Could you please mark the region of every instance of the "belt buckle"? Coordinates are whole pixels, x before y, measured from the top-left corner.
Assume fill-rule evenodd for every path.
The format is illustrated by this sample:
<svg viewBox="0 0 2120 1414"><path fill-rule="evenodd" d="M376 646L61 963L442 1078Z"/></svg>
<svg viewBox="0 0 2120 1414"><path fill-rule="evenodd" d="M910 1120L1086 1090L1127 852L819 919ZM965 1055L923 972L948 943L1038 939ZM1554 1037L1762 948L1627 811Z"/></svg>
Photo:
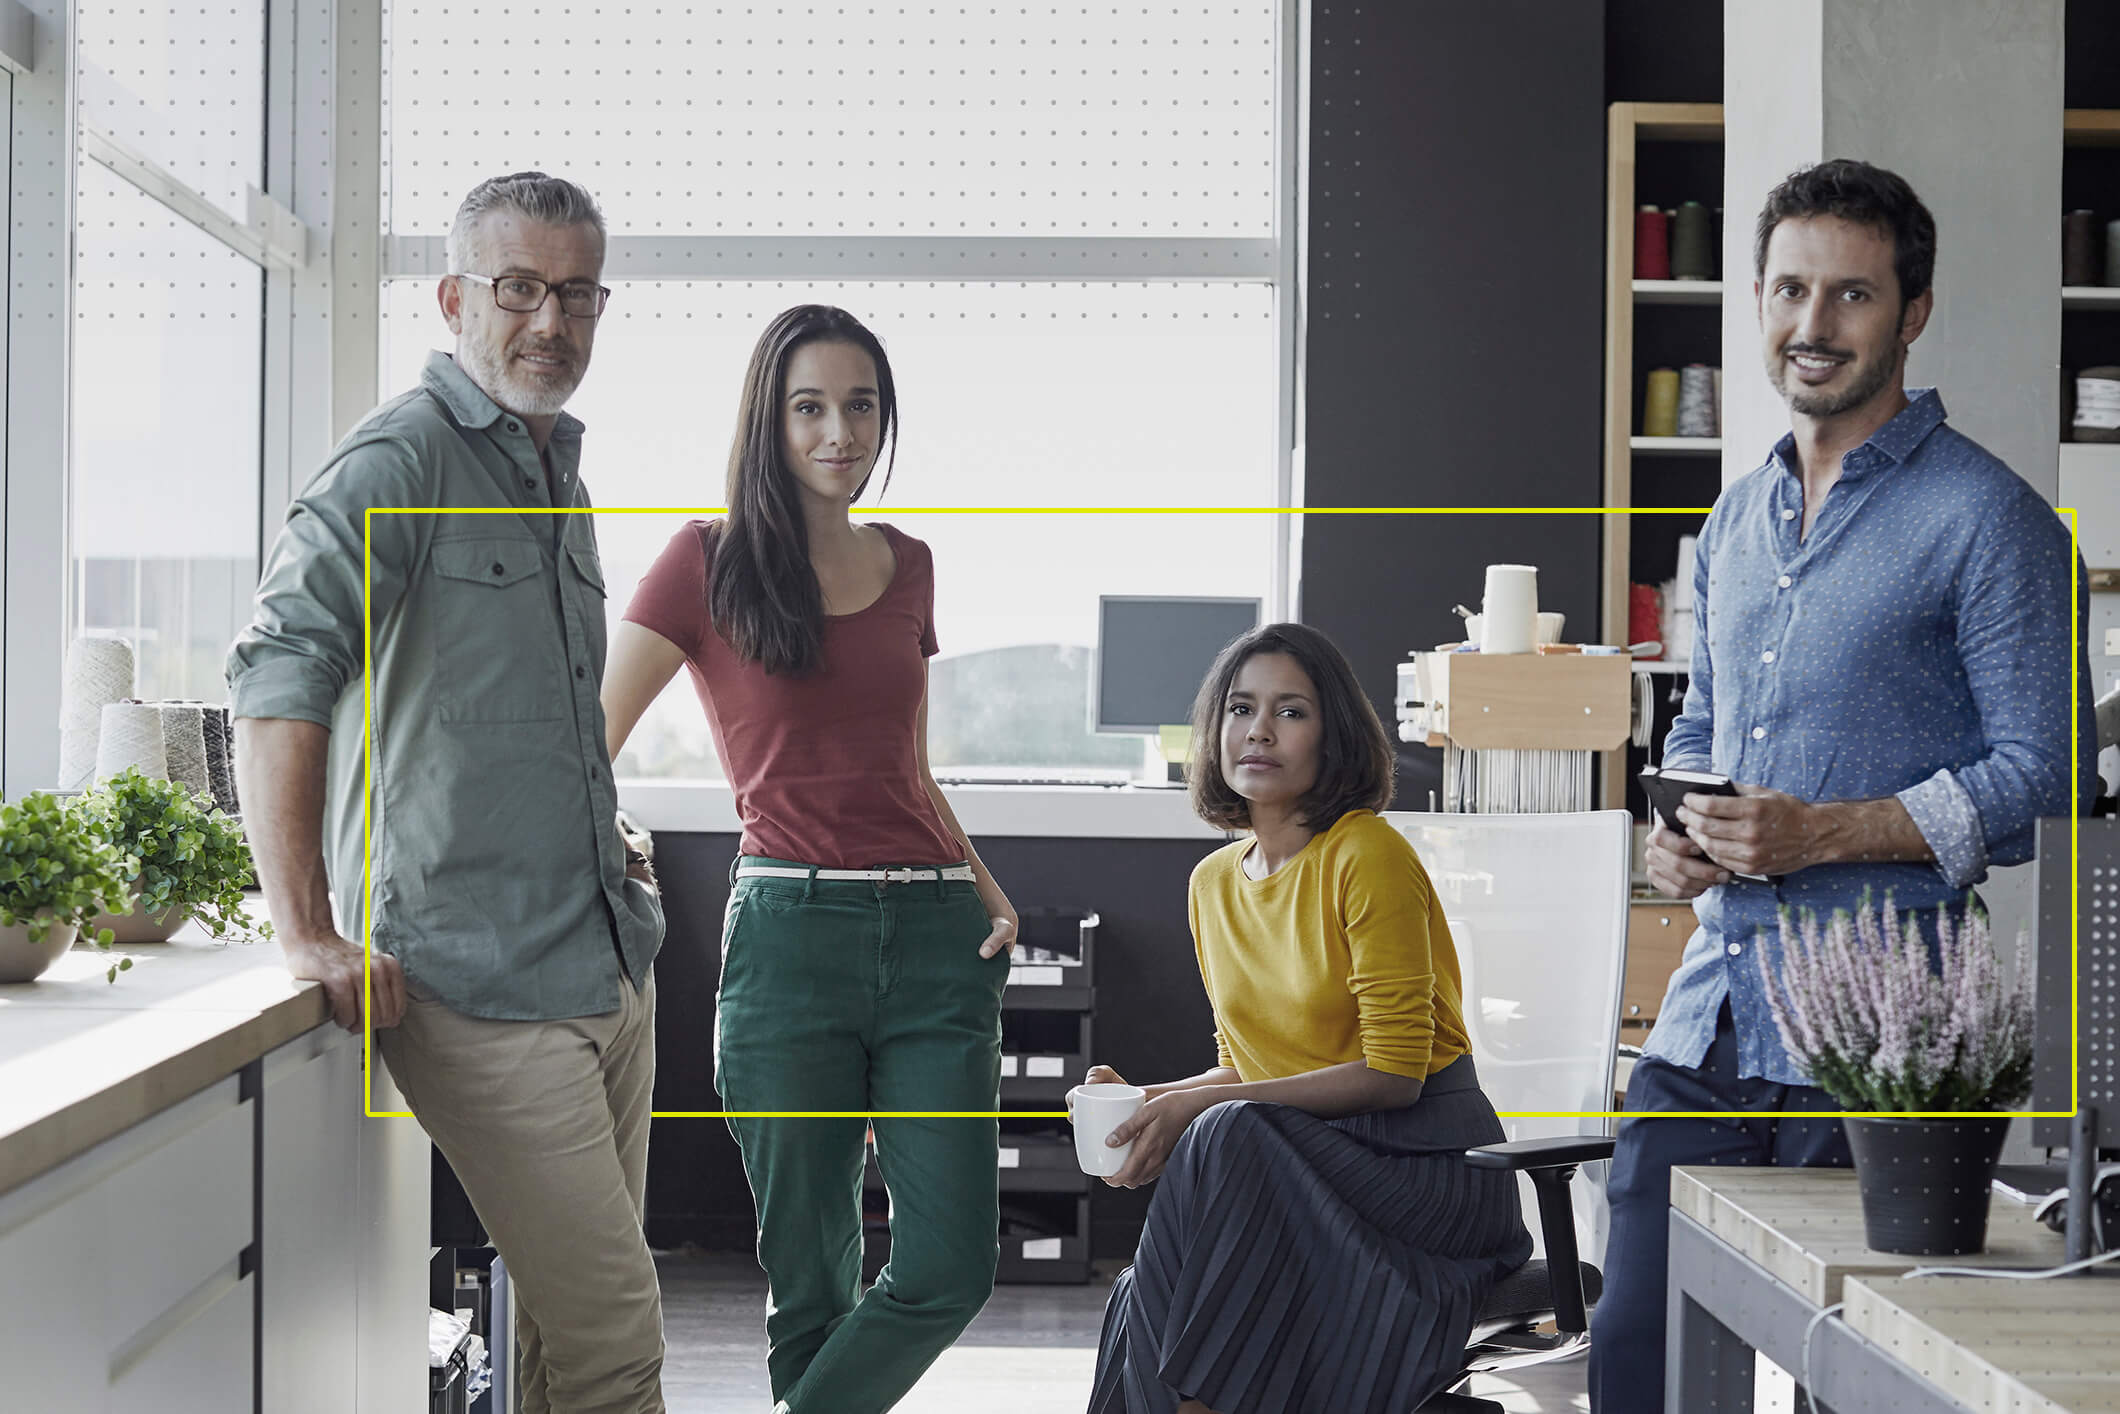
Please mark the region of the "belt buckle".
<svg viewBox="0 0 2120 1414"><path fill-rule="evenodd" d="M884 882L898 884L907 884L913 881L915 872L911 867L896 869L887 869L882 871Z"/></svg>

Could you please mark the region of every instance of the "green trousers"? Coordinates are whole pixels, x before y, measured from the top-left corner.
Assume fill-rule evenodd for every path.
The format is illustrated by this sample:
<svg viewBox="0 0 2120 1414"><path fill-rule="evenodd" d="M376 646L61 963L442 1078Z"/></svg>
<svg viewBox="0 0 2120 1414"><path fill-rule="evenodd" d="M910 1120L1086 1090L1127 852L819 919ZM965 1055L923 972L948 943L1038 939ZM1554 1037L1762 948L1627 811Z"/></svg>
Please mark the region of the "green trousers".
<svg viewBox="0 0 2120 1414"><path fill-rule="evenodd" d="M737 880L726 912L716 1022L716 1086L726 1110L745 1111L995 1111L998 1097L1001 1002L1008 956L979 957L990 924L973 884L932 880L907 883L747 877ZM970 1322L990 1296L998 1257L998 1125L993 1118L878 1118L873 1121L879 1163L890 1195L891 1259L870 1290L860 1291L865 1119L778 1118L730 1119L758 1210L758 1255L769 1281L767 1324L771 1389L782 1414L859 1414L890 1409Z"/></svg>

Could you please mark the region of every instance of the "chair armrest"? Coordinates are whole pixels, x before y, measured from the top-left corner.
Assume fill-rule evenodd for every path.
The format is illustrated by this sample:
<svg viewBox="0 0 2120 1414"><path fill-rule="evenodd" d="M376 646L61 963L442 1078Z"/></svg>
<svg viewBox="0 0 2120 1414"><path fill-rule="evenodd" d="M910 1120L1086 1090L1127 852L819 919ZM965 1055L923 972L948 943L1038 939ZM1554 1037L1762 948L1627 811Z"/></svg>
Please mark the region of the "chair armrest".
<svg viewBox="0 0 2120 1414"><path fill-rule="evenodd" d="M1537 1198L1541 1230L1544 1237L1557 1329L1573 1335L1587 1331L1587 1310L1569 1189L1572 1177L1582 1163L1611 1158L1615 1141L1604 1136L1556 1136L1513 1141L1470 1149L1464 1154L1468 1167L1491 1171L1521 1172L1531 1181Z"/></svg>
<svg viewBox="0 0 2120 1414"><path fill-rule="evenodd" d="M1566 1167L1611 1158L1615 1140L1602 1136L1557 1136L1519 1140L1466 1150L1465 1159L1469 1166L1486 1170L1523 1171Z"/></svg>

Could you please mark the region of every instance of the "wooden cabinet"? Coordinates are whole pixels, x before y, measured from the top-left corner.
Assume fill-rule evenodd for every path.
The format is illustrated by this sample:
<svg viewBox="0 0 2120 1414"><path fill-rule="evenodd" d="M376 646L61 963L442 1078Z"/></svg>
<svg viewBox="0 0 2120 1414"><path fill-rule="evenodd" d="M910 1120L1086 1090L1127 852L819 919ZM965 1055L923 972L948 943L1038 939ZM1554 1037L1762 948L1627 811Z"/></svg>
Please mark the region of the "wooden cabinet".
<svg viewBox="0 0 2120 1414"><path fill-rule="evenodd" d="M1697 926L1691 904L1664 901L1634 903L1630 906L1626 965L1622 991L1619 1040L1639 1045L1654 1022L1670 976L1676 970L1686 944Z"/></svg>

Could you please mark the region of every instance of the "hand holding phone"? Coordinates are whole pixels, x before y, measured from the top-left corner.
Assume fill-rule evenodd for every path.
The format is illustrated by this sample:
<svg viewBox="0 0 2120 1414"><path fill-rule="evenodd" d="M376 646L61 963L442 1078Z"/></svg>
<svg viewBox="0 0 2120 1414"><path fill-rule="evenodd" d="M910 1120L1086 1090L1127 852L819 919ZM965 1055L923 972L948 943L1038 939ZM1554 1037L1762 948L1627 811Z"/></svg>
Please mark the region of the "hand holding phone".
<svg viewBox="0 0 2120 1414"><path fill-rule="evenodd" d="M1640 774L1641 784L1652 809L1668 830L1679 835L1691 837L1678 812L1688 794L1737 797L1742 793L1731 779L1721 773L1659 768L1647 765ZM1731 872L1733 877L1759 883L1775 883L1773 876Z"/></svg>

